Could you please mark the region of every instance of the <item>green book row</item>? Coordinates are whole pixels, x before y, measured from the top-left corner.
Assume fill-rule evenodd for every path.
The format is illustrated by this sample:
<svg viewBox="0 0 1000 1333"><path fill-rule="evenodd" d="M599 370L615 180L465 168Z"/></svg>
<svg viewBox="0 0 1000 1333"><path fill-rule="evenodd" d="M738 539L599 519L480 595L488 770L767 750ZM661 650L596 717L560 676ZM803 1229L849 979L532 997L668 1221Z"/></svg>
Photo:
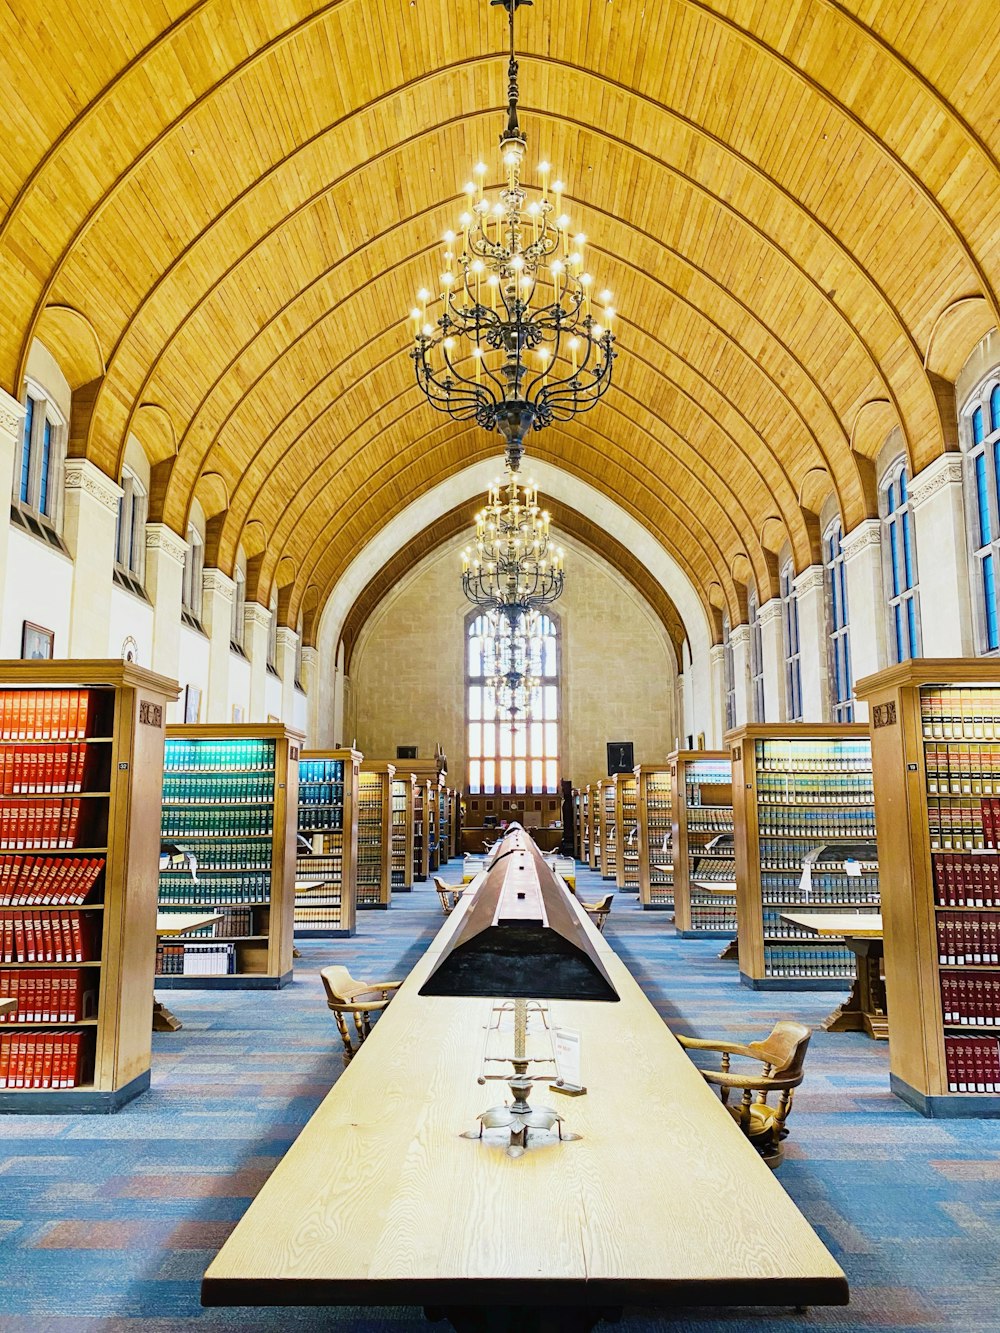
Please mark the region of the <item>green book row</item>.
<svg viewBox="0 0 1000 1333"><path fill-rule="evenodd" d="M179 770L212 771L240 771L275 768L275 743L269 740L247 739L219 740L192 740L167 737L165 744L164 770L168 773Z"/></svg>
<svg viewBox="0 0 1000 1333"><path fill-rule="evenodd" d="M205 804L228 805L272 802L274 795L274 775L268 772L249 773L179 774L165 774L163 784L163 804Z"/></svg>

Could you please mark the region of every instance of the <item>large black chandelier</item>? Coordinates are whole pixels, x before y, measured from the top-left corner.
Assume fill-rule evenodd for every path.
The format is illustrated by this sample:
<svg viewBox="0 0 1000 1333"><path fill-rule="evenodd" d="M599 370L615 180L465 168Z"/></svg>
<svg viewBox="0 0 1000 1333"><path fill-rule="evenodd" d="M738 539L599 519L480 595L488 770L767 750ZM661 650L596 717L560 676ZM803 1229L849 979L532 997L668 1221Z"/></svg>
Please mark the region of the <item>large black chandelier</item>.
<svg viewBox="0 0 1000 1333"><path fill-rule="evenodd" d="M508 119L499 141L505 185L492 205L484 189L485 163L474 167L475 181L466 185L467 207L459 219L459 232L445 232L444 271L440 276L442 312L434 319L432 293L421 289L412 313L415 343L412 353L418 382L432 406L458 420L469 420L504 437L506 462L515 472L519 467L526 435L555 421L565 421L594 407L611 383L615 341L610 291L598 293L601 323L591 310L593 278L584 269L585 235L571 235L571 222L562 209L563 182L548 184L549 164L539 163L540 198L530 201L520 178L527 141L518 123L518 65L514 51L514 17L517 6L533 0L490 0L506 9L509 18Z"/></svg>
<svg viewBox="0 0 1000 1333"><path fill-rule="evenodd" d="M550 537L550 515L539 506L537 488L532 482L519 486L517 473L508 468L504 485L498 479L490 486L486 505L476 516L476 540L462 552L463 590L468 600L478 606L491 608L510 621L557 599L562 593L564 584L563 551Z"/></svg>

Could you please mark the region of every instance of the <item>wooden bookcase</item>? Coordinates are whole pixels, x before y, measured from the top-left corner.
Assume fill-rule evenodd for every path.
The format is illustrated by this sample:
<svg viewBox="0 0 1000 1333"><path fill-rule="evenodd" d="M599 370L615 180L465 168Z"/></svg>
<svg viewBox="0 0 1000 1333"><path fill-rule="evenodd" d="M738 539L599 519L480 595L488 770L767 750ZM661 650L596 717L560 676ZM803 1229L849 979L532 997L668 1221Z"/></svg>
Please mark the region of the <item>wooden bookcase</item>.
<svg viewBox="0 0 1000 1333"><path fill-rule="evenodd" d="M176 682L120 661L60 660L0 663L0 843L4 864L0 913L8 924L0 951L0 994L17 998L19 1010L0 1021L0 1112L50 1113L114 1111L149 1087L159 848L159 823L166 705L179 696ZM36 954L50 946L73 959L41 961Z"/></svg>
<svg viewBox="0 0 1000 1333"><path fill-rule="evenodd" d="M159 907L163 913L198 910L221 913L223 919L212 928L212 941L218 944L220 971L207 974L193 969L202 965L195 956L169 960L178 972L157 973L156 988L281 988L292 979L292 948L301 733L279 724L199 724L168 726L165 744L161 836L163 843L197 857L197 883L183 865L168 864L160 872ZM207 942L202 935L172 938L171 947L191 943L199 953Z"/></svg>
<svg viewBox="0 0 1000 1333"><path fill-rule="evenodd" d="M573 856L575 861L583 860L583 826L584 812L583 805L584 793L578 788L574 788L572 794L573 820Z"/></svg>
<svg viewBox="0 0 1000 1333"><path fill-rule="evenodd" d="M294 934L304 938L333 938L351 936L356 930L360 763L363 755L350 747L323 751L302 751L299 779L298 835L311 849L306 851L301 842L297 850Z"/></svg>
<svg viewBox="0 0 1000 1333"><path fill-rule="evenodd" d="M439 790L439 867L447 864L451 856L451 815L453 794L450 788L442 784Z"/></svg>
<svg viewBox="0 0 1000 1333"><path fill-rule="evenodd" d="M595 829L596 823L595 814L597 798L595 784L586 784L583 795L583 829L584 845L582 849L582 859L592 871L597 869L597 855L599 836Z"/></svg>
<svg viewBox="0 0 1000 1333"><path fill-rule="evenodd" d="M855 957L837 936L817 936L781 920L782 912L879 911L877 870L852 880L835 850L875 841L870 737L866 724L774 723L747 726L728 733L732 770L740 977L743 984L755 989L849 989L855 975ZM804 857L829 847L828 859L811 875L811 884L804 879Z"/></svg>
<svg viewBox="0 0 1000 1333"><path fill-rule="evenodd" d="M358 909L386 909L391 905L392 883L392 847L393 825L392 790L395 768L392 763L362 760L358 781L358 853L356 877L356 902Z"/></svg>
<svg viewBox="0 0 1000 1333"><path fill-rule="evenodd" d="M671 774L669 766L639 765L635 770L637 797L637 836L639 863L639 902L645 910L672 910L674 906L673 874L659 867L673 865Z"/></svg>
<svg viewBox="0 0 1000 1333"><path fill-rule="evenodd" d="M415 839L414 844L414 880L424 881L440 867L440 852L438 843L440 806L441 767L436 759L431 761L405 760L408 771L413 772L419 792L414 804Z"/></svg>
<svg viewBox="0 0 1000 1333"><path fill-rule="evenodd" d="M413 774L396 772L392 782L392 813L391 872L392 892L411 892L414 874L414 793L416 780Z"/></svg>
<svg viewBox="0 0 1000 1333"><path fill-rule="evenodd" d="M637 780L634 774L617 773L613 778L615 809L615 842L617 850L616 865L616 887L621 890L639 892L639 872L637 788Z"/></svg>
<svg viewBox="0 0 1000 1333"><path fill-rule="evenodd" d="M597 787L597 802L596 821L599 826L598 868L604 880L617 880L617 855L615 809L615 790L613 777L598 780Z"/></svg>
<svg viewBox="0 0 1000 1333"><path fill-rule="evenodd" d="M1000 921L1000 825L993 812L1000 809L1000 661L993 659L917 659L858 681L857 696L869 704L880 864L886 867L882 895L891 1087L902 1099L928 1116L1000 1116L1000 1003L1000 968L995 940Z"/></svg>
<svg viewBox="0 0 1000 1333"><path fill-rule="evenodd" d="M672 832L675 920L678 936L734 937L737 929L735 898L699 887L700 883L736 884L733 830L732 777L730 751L678 751L671 755L672 787Z"/></svg>

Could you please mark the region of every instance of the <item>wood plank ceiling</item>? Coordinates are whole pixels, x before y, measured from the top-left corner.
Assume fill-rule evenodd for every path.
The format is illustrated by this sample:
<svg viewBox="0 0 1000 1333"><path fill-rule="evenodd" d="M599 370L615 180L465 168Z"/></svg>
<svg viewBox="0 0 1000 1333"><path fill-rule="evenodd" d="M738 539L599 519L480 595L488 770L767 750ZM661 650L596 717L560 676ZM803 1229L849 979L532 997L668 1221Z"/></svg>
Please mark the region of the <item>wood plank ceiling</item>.
<svg viewBox="0 0 1000 1333"><path fill-rule="evenodd" d="M151 516L184 533L193 496L210 516L208 558L229 571L240 543L251 558L251 597L279 585L284 622L321 605L359 548L420 491L498 449L498 441L434 414L414 386L406 318L417 287L436 283L442 232L454 223L473 161L495 166L505 87L505 16L482 0L199 0L25 0L0 10L0 65L6 130L0 152L0 385L19 394L34 336L55 353L75 388L71 447L117 478L130 431L155 462ZM748 576L766 599L775 589L775 555L787 540L799 569L817 557L816 509L832 492L848 528L876 511L872 459L895 426L915 470L956 444L950 383L977 340L997 322L1000 257L1000 5L979 0L538 0L517 17L529 186L543 156L567 182L566 208L589 239L590 265L616 296L621 351L615 388L589 417L530 437L530 454L595 483L640 520L681 563L705 603L741 619Z"/></svg>

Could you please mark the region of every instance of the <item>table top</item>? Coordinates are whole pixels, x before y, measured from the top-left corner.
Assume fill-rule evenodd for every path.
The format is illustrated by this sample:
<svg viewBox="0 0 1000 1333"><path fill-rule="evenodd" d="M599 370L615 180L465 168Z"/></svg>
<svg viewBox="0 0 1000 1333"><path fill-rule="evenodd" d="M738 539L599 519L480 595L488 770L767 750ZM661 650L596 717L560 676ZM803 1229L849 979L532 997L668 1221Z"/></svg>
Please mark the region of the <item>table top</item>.
<svg viewBox="0 0 1000 1333"><path fill-rule="evenodd" d="M505 1101L505 1084L477 1085L490 1000L419 996L418 991L474 896L467 891L374 1029L266 1183L204 1276L201 1299L208 1305L522 1303L529 1299L544 1304L805 1304L846 1302L848 1285L840 1268L694 1067L624 966L575 901L570 899L621 997L620 1003L551 1002L552 1021L581 1033L584 1097L566 1098L537 1086L532 1101L555 1104L580 1142L538 1145L514 1161L500 1147L461 1138L485 1108Z"/></svg>
<svg viewBox="0 0 1000 1333"><path fill-rule="evenodd" d="M673 864L661 863L654 863L654 869L667 874L673 874L674 868Z"/></svg>
<svg viewBox="0 0 1000 1333"><path fill-rule="evenodd" d="M212 924L222 919L219 913L157 913L156 932L158 937L166 937L180 935Z"/></svg>
<svg viewBox="0 0 1000 1333"><path fill-rule="evenodd" d="M693 879L692 883L699 891L714 894L733 896L737 891L737 881L710 881Z"/></svg>
<svg viewBox="0 0 1000 1333"><path fill-rule="evenodd" d="M14 999L0 996L0 1015L7 1015L15 1012L17 1008L17 1001Z"/></svg>
<svg viewBox="0 0 1000 1333"><path fill-rule="evenodd" d="M845 912L833 913L791 913L781 912L781 918L803 928L809 929L820 935L830 935L855 938L881 938L883 934L883 921L880 913Z"/></svg>

